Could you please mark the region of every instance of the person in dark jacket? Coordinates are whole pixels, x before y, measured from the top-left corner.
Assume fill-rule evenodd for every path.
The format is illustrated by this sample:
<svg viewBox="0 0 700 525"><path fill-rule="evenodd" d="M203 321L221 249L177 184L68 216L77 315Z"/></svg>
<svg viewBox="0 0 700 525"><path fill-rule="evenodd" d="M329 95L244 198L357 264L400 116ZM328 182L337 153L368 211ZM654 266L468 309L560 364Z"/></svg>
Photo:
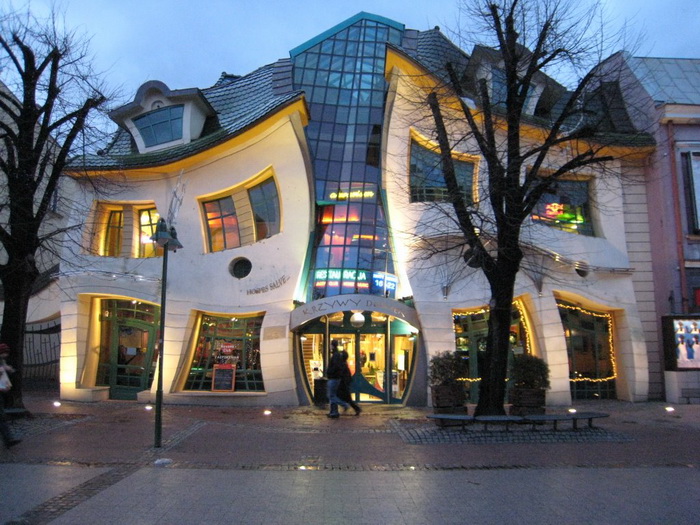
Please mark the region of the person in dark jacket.
<svg viewBox="0 0 700 525"><path fill-rule="evenodd" d="M359 416L362 410L358 404L353 401L350 389L350 387L352 376L350 369L347 362L349 357L347 351L342 351L341 354L343 365L343 370L340 383L338 390L338 398L350 405L354 410L356 416Z"/></svg>
<svg viewBox="0 0 700 525"><path fill-rule="evenodd" d="M330 407L330 412L326 415L330 418L339 418L338 405L342 406L344 410L348 410L349 404L338 397L338 391L342 377L344 368L348 366L343 362L341 352L338 351L336 345L334 345L328 368L326 371L326 376L328 379L327 386L327 390Z"/></svg>
<svg viewBox="0 0 700 525"><path fill-rule="evenodd" d="M7 449L20 443L21 440L14 438L7 422L4 410L4 392L0 391L0 433ZM0 374L6 374L14 372L14 368L7 364L5 360L8 358L10 349L8 345L4 343L0 343Z"/></svg>

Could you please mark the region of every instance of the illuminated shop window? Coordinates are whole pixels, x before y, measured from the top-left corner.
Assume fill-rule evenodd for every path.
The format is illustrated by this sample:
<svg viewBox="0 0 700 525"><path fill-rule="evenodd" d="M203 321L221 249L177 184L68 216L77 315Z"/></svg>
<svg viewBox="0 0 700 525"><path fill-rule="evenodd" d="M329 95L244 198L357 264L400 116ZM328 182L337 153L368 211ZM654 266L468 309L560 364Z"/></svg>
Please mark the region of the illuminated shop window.
<svg viewBox="0 0 700 525"><path fill-rule="evenodd" d="M279 198L276 185L274 179L271 178L255 186L248 191L251 205L253 211L255 226L255 236L256 240L264 239L280 232L280 227Z"/></svg>
<svg viewBox="0 0 700 525"><path fill-rule="evenodd" d="M231 365L235 367L235 375L234 392L250 391L264 391L264 387L260 359L260 331L264 316L242 318L213 316L205 314L201 316L199 327L199 335L190 366L184 390L211 391L214 365Z"/></svg>
<svg viewBox="0 0 700 525"><path fill-rule="evenodd" d="M612 315L608 313L596 312L563 302L557 302L566 338L569 362L571 391L573 399L616 399L615 380L617 374L613 338L613 322Z"/></svg>
<svg viewBox="0 0 700 525"><path fill-rule="evenodd" d="M489 308L484 308L476 310L453 311L453 325L455 337L455 349L468 363L469 377L463 379L468 383L467 387L471 401L476 401L478 394L478 384L480 380L480 371L484 365L483 361L486 349L488 330ZM516 299L513 304L511 319L510 337L511 349L509 356L509 364L515 356L532 352L531 333L522 302Z"/></svg>
<svg viewBox="0 0 700 525"><path fill-rule="evenodd" d="M241 246L238 219L232 196L225 197L203 203L206 219L208 238L208 246L210 252L216 252Z"/></svg>
<svg viewBox="0 0 700 525"><path fill-rule="evenodd" d="M700 234L700 152L685 152L681 154L681 164L685 180L686 196L686 207L688 216L689 232L696 234Z"/></svg>
<svg viewBox="0 0 700 525"><path fill-rule="evenodd" d="M410 172L410 202L449 202L451 199L444 179L439 152L430 150L413 141L411 145ZM454 164L457 181L461 193L467 204L472 203L472 185L474 169L474 163L454 158Z"/></svg>
<svg viewBox="0 0 700 525"><path fill-rule="evenodd" d="M134 125L137 127L146 147L151 147L173 141L182 139L183 115L183 105L177 105L160 108L133 119Z"/></svg>
<svg viewBox="0 0 700 525"><path fill-rule="evenodd" d="M533 221L568 232L584 235L593 236L594 232L590 211L589 180L558 180L550 188L548 192L544 194L532 212Z"/></svg>

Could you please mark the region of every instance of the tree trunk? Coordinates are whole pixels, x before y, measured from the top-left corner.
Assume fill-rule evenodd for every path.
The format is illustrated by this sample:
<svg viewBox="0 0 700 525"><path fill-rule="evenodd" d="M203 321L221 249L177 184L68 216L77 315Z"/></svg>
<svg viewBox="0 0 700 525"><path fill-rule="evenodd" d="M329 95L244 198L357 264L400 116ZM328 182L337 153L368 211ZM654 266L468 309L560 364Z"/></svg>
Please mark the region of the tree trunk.
<svg viewBox="0 0 700 525"><path fill-rule="evenodd" d="M15 269L14 273L11 268L0 276L3 285L4 299L4 304L2 326L0 330L0 342L6 343L10 348L8 363L15 369L15 373L11 374L12 388L6 397L6 408L24 408L22 396L22 381L24 358L24 344L28 307L32 286L36 278L36 272Z"/></svg>
<svg viewBox="0 0 700 525"><path fill-rule="evenodd" d="M510 347L509 341L512 311L513 292L517 270L504 271L502 267L498 272L498 278L490 280L491 284L492 303L489 316L487 345L479 390L479 401L475 410L475 415L505 415L504 403L505 399L508 358Z"/></svg>

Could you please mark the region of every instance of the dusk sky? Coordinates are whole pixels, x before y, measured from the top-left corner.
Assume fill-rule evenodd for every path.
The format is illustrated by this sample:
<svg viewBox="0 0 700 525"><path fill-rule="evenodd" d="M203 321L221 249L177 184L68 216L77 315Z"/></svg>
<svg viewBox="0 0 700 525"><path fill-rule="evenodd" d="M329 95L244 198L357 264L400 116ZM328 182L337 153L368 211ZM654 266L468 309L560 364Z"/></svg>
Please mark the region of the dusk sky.
<svg viewBox="0 0 700 525"><path fill-rule="evenodd" d="M439 25L448 36L452 30L468 30L468 24L458 20L458 0L199 0L55 0L65 13L67 24L92 36L92 49L99 69L108 71L107 80L109 85L122 88L124 95L132 97L139 85L148 80L161 80L173 89L211 86L223 71L234 74L245 74L261 66L289 56L290 50L359 12L364 11L390 18L413 29L425 30ZM611 25L618 27L626 22L630 35L645 34L642 44L635 54L646 56L700 58L700 0L603 0ZM31 0L30 4L35 11L45 13L52 0Z"/></svg>

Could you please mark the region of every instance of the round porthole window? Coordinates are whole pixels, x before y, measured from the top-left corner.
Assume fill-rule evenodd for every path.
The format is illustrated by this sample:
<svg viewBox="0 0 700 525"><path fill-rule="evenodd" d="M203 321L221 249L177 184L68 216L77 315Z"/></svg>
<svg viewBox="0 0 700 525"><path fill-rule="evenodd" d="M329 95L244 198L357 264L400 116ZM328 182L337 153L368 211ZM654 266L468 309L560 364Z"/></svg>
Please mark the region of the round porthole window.
<svg viewBox="0 0 700 525"><path fill-rule="evenodd" d="M231 275L239 279L244 278L249 275L252 269L252 263L246 258L241 257L233 260L229 265L229 271Z"/></svg>

